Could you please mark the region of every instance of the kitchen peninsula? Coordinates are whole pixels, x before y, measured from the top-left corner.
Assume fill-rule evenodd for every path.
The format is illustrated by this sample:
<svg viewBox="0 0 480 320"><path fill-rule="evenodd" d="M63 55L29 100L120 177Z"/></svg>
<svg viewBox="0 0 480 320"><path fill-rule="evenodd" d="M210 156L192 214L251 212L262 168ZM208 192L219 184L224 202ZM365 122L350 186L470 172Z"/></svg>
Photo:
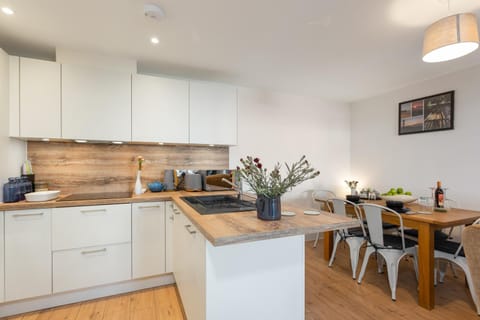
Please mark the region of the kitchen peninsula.
<svg viewBox="0 0 480 320"><path fill-rule="evenodd" d="M117 220L123 215L126 222L117 224L127 230L125 235L119 235L119 247L125 246L126 255L130 258L128 248L132 248L132 271L127 267L123 276L101 285L106 287L119 283L132 283L142 278L136 263L137 252L149 254L148 250L139 248L134 224L139 221L139 209L159 213L164 208L163 222L165 226L165 264L163 284L176 281L188 320L203 319L213 320L222 319L305 319L305 308L304 243L306 234L356 226L357 222L348 218L343 218L324 213L314 216L304 215L303 209L287 206L283 209L295 212L296 216L284 217L278 221L268 222L257 219L255 211L238 212L225 214L201 215L184 202L180 197L200 195L204 193L172 192L148 193L130 198L108 199L85 201L56 201L33 203L0 204L0 211L5 211L6 230L11 219L30 221L47 217L52 220L52 230L47 230L43 237L49 239L51 233L53 246L47 261L53 260L49 277L53 278L53 291L32 295L29 300L5 298L5 304L0 306L0 316L93 298L90 294L92 282L78 283L61 274L61 285L72 283L70 287L59 288L55 286L58 270L68 270L69 263L65 262L67 249L57 244L63 230L54 230L59 224L60 217L94 221L99 226L109 214L110 208L118 207L124 211L110 215ZM80 250L79 256L84 257L92 251L99 261L109 254L108 245L94 246L78 244L70 247ZM67 237L76 239L76 232L73 227ZM87 273L91 270L85 268L77 271ZM105 295L119 293L112 289ZM8 286L8 261L7 262L6 282ZM82 278L82 274L74 274L74 278ZM132 233L128 234L130 220ZM69 211L79 209L79 214ZM85 222L79 222L77 230ZM107 233L119 233L111 230ZM103 272L101 266L97 272Z"/></svg>

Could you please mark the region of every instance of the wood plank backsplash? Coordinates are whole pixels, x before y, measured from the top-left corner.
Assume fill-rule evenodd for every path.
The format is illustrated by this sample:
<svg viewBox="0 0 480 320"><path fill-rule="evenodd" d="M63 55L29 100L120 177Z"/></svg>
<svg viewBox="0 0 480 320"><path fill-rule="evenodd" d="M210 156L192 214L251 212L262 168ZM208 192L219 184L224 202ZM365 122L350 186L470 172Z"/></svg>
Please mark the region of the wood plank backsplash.
<svg viewBox="0 0 480 320"><path fill-rule="evenodd" d="M61 142L40 142L30 141L27 145L27 157L31 160L36 181L47 181L50 190L61 190L62 194L73 193L112 192L122 192L133 191L134 184L138 167L136 157L140 154L145 160L142 171L142 182L145 188L147 183L157 180L163 181L164 169L223 169L229 167L229 151L227 147L181 146L143 145L84 144Z"/></svg>

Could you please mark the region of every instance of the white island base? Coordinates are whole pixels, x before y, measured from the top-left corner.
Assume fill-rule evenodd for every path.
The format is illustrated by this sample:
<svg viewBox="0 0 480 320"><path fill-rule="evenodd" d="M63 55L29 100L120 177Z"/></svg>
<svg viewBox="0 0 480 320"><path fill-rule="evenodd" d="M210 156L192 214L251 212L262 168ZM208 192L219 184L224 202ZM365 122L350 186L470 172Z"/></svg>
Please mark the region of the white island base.
<svg viewBox="0 0 480 320"><path fill-rule="evenodd" d="M176 229L174 244L174 273L185 311L188 320L256 320L274 319L279 320L300 320L305 318L305 274L304 235L295 236L220 246L215 247L208 241L188 221L184 215L178 215L174 223L183 231Z"/></svg>

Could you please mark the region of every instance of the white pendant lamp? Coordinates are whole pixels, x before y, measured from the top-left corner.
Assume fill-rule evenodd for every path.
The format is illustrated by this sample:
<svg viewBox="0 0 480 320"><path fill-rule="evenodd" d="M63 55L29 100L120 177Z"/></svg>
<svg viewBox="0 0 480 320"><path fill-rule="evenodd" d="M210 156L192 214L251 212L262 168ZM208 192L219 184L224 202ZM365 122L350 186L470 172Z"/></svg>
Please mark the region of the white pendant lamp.
<svg viewBox="0 0 480 320"><path fill-rule="evenodd" d="M463 13L446 17L434 23L427 28L424 35L423 52L423 61L431 63L452 60L466 55L476 50L479 46L479 39L477 21L475 14L471 13Z"/></svg>

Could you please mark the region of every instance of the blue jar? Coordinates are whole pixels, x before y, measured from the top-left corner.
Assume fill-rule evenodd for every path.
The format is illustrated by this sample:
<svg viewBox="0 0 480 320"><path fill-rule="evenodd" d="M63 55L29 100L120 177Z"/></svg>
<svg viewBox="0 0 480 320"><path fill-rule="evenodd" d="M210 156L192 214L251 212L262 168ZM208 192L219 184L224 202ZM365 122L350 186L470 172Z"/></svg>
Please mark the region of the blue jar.
<svg viewBox="0 0 480 320"><path fill-rule="evenodd" d="M8 178L9 182L4 184L3 189L3 202L8 203L15 202L19 201L17 189L15 182L15 178Z"/></svg>

